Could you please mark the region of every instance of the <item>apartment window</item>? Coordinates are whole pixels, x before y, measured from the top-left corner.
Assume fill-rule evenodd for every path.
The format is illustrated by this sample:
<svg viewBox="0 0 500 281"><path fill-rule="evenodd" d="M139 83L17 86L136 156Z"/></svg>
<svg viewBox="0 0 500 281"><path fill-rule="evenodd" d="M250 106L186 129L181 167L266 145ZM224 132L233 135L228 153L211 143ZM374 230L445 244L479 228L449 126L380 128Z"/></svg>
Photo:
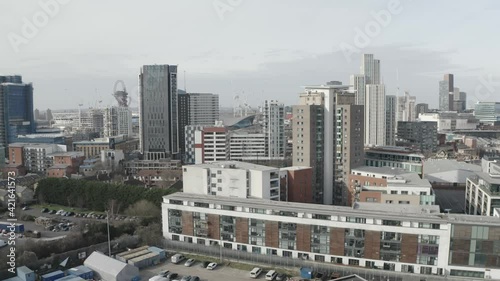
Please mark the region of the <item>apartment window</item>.
<svg viewBox="0 0 500 281"><path fill-rule="evenodd" d="M211 175L212 178L215 178L216 176L215 172L214 174L213 172Z"/></svg>
<svg viewBox="0 0 500 281"><path fill-rule="evenodd" d="M355 266L359 266L359 260L355 259L349 259L348 264L349 262L349 265Z"/></svg>
<svg viewBox="0 0 500 281"><path fill-rule="evenodd" d="M218 191L222 191L222 187L218 187Z"/></svg>
<svg viewBox="0 0 500 281"><path fill-rule="evenodd" d="M222 210L226 210L235 211L235 207L233 206L226 205L222 205L221 208Z"/></svg>
<svg viewBox="0 0 500 281"><path fill-rule="evenodd" d="M170 204L177 205L183 205L183 201L181 200L176 200L170 199L169 202Z"/></svg>
<svg viewBox="0 0 500 281"><path fill-rule="evenodd" d="M382 220L382 225L397 226L401 226L401 221L393 220Z"/></svg>
<svg viewBox="0 0 500 281"><path fill-rule="evenodd" d="M217 174L221 175L219 174L221 174L223 173L219 170L218 169Z"/></svg>
<svg viewBox="0 0 500 281"><path fill-rule="evenodd" d="M313 219L329 220L331 220L331 216L330 215L314 214L312 216Z"/></svg>
<svg viewBox="0 0 500 281"><path fill-rule="evenodd" d="M194 206L197 207L209 208L209 204L207 203L198 202L194 202Z"/></svg>
<svg viewBox="0 0 500 281"><path fill-rule="evenodd" d="M346 217L346 222L361 223L363 224L366 223L366 218L354 217Z"/></svg>
<svg viewBox="0 0 500 281"><path fill-rule="evenodd" d="M408 191L401 191L401 194L406 195L408 195Z"/></svg>
<svg viewBox="0 0 500 281"><path fill-rule="evenodd" d="M391 194L397 194L397 191L393 190L392 189Z"/></svg>

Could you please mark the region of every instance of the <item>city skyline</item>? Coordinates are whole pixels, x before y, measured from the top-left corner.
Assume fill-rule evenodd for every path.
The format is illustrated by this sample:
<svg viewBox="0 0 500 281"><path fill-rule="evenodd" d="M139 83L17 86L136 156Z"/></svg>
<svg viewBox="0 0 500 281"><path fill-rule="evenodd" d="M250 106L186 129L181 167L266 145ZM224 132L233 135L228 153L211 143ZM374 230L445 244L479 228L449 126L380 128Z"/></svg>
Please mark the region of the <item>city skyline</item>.
<svg viewBox="0 0 500 281"><path fill-rule="evenodd" d="M237 94L249 97L272 94L286 105L296 104L303 85L319 85L331 80L338 80L347 85L351 73L358 73L362 53L373 54L384 63L381 70L381 79L387 88L387 94L396 94L396 89L407 90L419 100L428 102L432 108L438 108L438 83L444 73L454 73L461 90L468 93L468 107L472 107L472 100L492 101L498 88L495 82L500 75L494 63L494 44L482 44L492 40L499 4L493 1L480 1L470 5L464 1L433 3L433 9L428 9L424 2L401 1L386 26L381 22L379 32L360 48L355 43L358 29L362 30L374 20L374 14L387 9L389 1L365 1L360 4L341 2L333 4L326 1L317 1L313 3L297 2L282 14L282 2L234 1L235 5L223 11L214 7L214 1L199 2L199 9L190 9L194 1L158 3L154 1L150 19L137 20L134 14L143 4L124 1L119 2L121 16L110 23L106 11L116 6L118 2L103 3L102 9L94 10L92 4L74 1L64 1L46 25L38 27L32 38L25 38L27 42L12 41L12 34L22 35L23 24L43 9L36 3L22 3L6 2L10 14L2 15L1 33L4 37L0 44L4 50L0 72L7 75L20 73L35 86L35 107L58 109L77 108L78 103L91 104L100 99L105 105L113 104L112 87L116 80L124 80L132 100L131 108L138 106L136 69L147 64L175 64L179 66L179 89L187 88L187 92L209 92L220 95L220 106L231 107L233 98ZM172 38L176 38L176 45L159 35L165 19L158 17L166 11L176 11L168 21L177 20L176 29L170 29ZM91 11L94 15L92 23L79 27L80 19ZM358 12L334 17L320 17L335 11L349 11L353 9ZM356 47L355 52L348 56L342 49L343 43ZM197 21L185 20L182 16L188 10ZM423 13L428 15L428 20L415 23ZM286 29L274 24L277 15ZM425 40L412 35L426 32ZM255 107L264 100L249 100ZM311 44L303 38L313 38L317 44ZM255 16L261 19L253 26ZM456 9L448 10L450 2ZM71 97L69 102L61 97ZM150 31L142 32L146 26Z"/></svg>

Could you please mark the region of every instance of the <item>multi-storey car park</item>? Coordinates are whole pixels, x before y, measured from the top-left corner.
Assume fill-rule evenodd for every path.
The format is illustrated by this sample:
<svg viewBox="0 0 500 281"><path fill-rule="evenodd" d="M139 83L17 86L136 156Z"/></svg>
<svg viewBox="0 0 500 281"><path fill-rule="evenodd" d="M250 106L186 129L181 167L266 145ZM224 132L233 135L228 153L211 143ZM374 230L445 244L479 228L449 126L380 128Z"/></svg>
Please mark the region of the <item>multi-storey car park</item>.
<svg viewBox="0 0 500 281"><path fill-rule="evenodd" d="M391 206L389 212L383 204L358 203L353 207L344 207L252 199L178 193L163 197L162 209L163 221L163 235L166 239L204 245L219 245L232 250L294 258L300 258L319 262L332 263L418 274L430 274L484 278L500 278L500 219L492 217L482 217L463 215L441 214L436 206Z"/></svg>

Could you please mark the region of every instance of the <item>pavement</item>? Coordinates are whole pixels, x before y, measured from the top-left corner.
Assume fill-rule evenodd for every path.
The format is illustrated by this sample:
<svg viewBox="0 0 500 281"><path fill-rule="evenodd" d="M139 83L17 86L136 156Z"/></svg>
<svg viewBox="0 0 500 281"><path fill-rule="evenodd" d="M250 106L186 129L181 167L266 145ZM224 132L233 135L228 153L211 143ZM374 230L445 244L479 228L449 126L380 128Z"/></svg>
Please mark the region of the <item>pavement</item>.
<svg viewBox="0 0 500 281"><path fill-rule="evenodd" d="M156 275L161 271L166 270L180 274L176 279L180 280L184 276L197 276L204 281L219 281L221 280L244 281L255 280L249 277L250 272L237 269L226 266L220 265L214 270L209 270L200 266L200 262L197 262L190 267L185 267L183 262L179 264L172 264L169 260L167 262L154 267L148 268L140 271L141 279L146 281L150 278ZM265 273L263 272L256 280L265 280Z"/></svg>

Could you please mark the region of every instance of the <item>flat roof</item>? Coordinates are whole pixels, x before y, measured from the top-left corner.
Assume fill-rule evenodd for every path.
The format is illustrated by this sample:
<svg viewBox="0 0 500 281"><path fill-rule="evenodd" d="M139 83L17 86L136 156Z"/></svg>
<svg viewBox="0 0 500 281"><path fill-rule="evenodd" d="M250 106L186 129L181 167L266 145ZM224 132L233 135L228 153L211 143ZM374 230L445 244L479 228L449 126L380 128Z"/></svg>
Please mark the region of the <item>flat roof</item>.
<svg viewBox="0 0 500 281"><path fill-rule="evenodd" d="M494 184L500 184L500 177L493 177L489 174L484 172L476 172L476 175L488 182Z"/></svg>
<svg viewBox="0 0 500 281"><path fill-rule="evenodd" d="M344 89L348 90L350 86L351 85L308 85L306 86L302 86L306 89Z"/></svg>
<svg viewBox="0 0 500 281"><path fill-rule="evenodd" d="M50 156L58 157L63 156L72 156L79 157L84 156L84 153L79 151L70 151L68 152L58 152L50 154Z"/></svg>
<svg viewBox="0 0 500 281"><path fill-rule="evenodd" d="M405 171L404 169L391 167L379 167L363 166L361 167L353 168L352 171L354 173L358 171L361 172L378 174L387 176L387 186L390 187L404 186L411 187L431 187L430 182L426 179L421 179L418 173Z"/></svg>
<svg viewBox="0 0 500 281"><path fill-rule="evenodd" d="M251 208L272 209L283 211L296 212L302 212L312 214L335 215L350 217L361 217L394 220L408 220L433 223L445 223L482 224L486 224L500 226L500 219L495 217L467 215L462 215L435 213L411 213L406 205L396 205L380 204L376 206L361 204L361 208L356 208L340 206L301 203L278 201L274 201L262 199L226 197L211 195L202 195L178 192L170 195L164 196L164 200L170 199L175 200L185 200L187 201L245 207ZM424 210L426 206L418 206Z"/></svg>
<svg viewBox="0 0 500 281"><path fill-rule="evenodd" d="M146 254L127 260L129 261L136 262L140 261L154 257L159 256L159 253L155 252L152 252L148 251L148 254Z"/></svg>
<svg viewBox="0 0 500 281"><path fill-rule="evenodd" d="M262 171L275 170L279 170L279 168L254 164L246 162L234 161L222 161L220 162L216 162L204 164L201 164L182 166L185 167L210 168L236 169L242 169L257 170ZM234 165L234 167L230 166Z"/></svg>
<svg viewBox="0 0 500 281"><path fill-rule="evenodd" d="M409 172L401 168L389 167L387 166L383 167L363 166L359 166L361 167L352 168L351 171L354 172L358 171L360 172L375 173L388 175L392 175L396 176L397 175L408 174Z"/></svg>

